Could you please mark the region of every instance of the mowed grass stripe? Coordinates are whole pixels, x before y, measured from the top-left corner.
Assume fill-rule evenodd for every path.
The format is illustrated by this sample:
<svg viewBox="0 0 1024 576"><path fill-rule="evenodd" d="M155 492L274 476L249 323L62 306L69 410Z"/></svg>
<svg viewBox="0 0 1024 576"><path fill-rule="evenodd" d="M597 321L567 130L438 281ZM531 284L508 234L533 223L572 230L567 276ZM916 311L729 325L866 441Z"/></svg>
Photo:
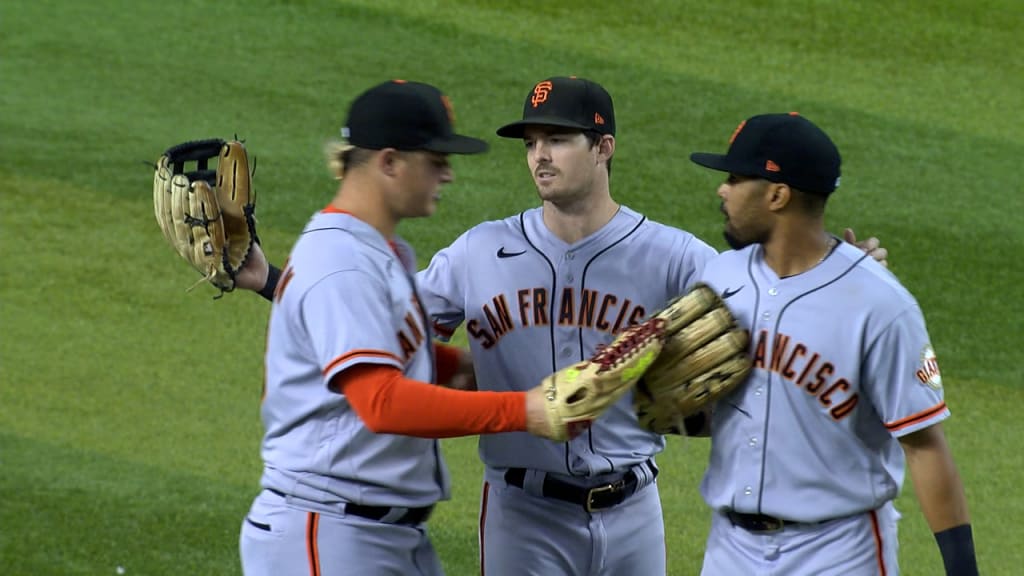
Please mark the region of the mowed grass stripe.
<svg viewBox="0 0 1024 576"><path fill-rule="evenodd" d="M1005 111L1016 106L1024 86L1024 50L1015 38L1024 25L1024 6L1013 0L1000 0L959 4L919 0L897 3L880 0L823 3L806 0L779 0L763 4L738 0L710 3L657 0L596 7L585 0L510 3L499 0L424 1L411 4L402 0L351 0L338 5L356 4L384 16L400 13L421 20L421 29L454 28L461 39L481 35L519 43L527 53L531 46L547 48L553 59L570 52L585 66L594 57L615 68L638 69L654 75L651 81L678 87L680 78L692 78L729 91L773 93L782 100L817 101L886 117L891 121L937 126L1008 141L1017 140L1024 124L1020 117L1009 118ZM677 98L699 108L708 105L701 99L715 94L680 92ZM620 86L612 95L642 93L643 87ZM987 86L985 98L969 98L980 83Z"/></svg>
<svg viewBox="0 0 1024 576"><path fill-rule="evenodd" d="M186 295L185 290L199 275L185 267L162 238L148 204L111 197L105 192L73 187L57 181L5 176L0 204L0 224L6 238L32 238L32 243L4 253L10 273L0 277L3 327L0 399L0 415L8 428L47 441L62 442L142 462L158 462L244 485L254 480L246 470L259 458L252 440L259 431L258 405L262 383L263 332L268 308L259 298L212 299L216 291L205 285ZM201 459L195 455L198 445L217 452L216 457Z"/></svg>
<svg viewBox="0 0 1024 576"><path fill-rule="evenodd" d="M191 474L171 464L143 464L135 460L112 457L71 442L56 445L6 432L0 435L0 454L3 471L0 480L0 572L8 576L35 575L115 575L121 566L127 575L227 574L238 573L237 531L252 496L234 485Z"/></svg>

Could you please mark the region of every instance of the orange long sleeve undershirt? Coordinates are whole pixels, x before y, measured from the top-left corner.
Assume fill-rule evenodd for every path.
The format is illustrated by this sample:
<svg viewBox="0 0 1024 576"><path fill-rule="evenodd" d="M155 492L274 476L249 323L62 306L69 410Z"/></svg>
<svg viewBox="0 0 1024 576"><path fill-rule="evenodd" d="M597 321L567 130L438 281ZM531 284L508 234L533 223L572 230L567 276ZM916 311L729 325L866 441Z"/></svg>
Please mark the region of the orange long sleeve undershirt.
<svg viewBox="0 0 1024 576"><path fill-rule="evenodd" d="M500 432L526 431L526 392L483 392L454 390L407 378L396 367L370 364L361 364L345 370L332 379L332 388L344 394L355 411L369 429L376 433L398 434L428 438L444 438Z"/></svg>

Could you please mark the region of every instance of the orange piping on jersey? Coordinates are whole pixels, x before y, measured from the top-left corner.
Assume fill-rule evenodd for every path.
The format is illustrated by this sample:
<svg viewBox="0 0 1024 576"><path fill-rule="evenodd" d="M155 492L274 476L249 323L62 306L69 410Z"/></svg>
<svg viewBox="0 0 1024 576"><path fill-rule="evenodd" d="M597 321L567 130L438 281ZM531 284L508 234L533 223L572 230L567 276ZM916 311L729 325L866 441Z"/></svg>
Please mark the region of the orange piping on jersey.
<svg viewBox="0 0 1024 576"><path fill-rule="evenodd" d="M459 348L434 342L434 346L436 362L437 383L444 385L448 384L457 371L461 357L464 352Z"/></svg>
<svg viewBox="0 0 1024 576"><path fill-rule="evenodd" d="M485 576L484 562L485 558L484 553L485 548L484 543L484 539L489 489L489 482L485 481L481 498L481 504L478 536L479 540L478 544L479 554L480 576Z"/></svg>
<svg viewBox="0 0 1024 576"><path fill-rule="evenodd" d="M321 210L321 213L328 214L345 214L353 217L357 219L363 220L357 216L350 211L337 208L332 205L328 205L328 206ZM393 240L389 239L388 243L394 253L398 254L397 245Z"/></svg>
<svg viewBox="0 0 1024 576"><path fill-rule="evenodd" d="M886 576L887 574L885 562L884 558L883 541L876 512L873 509L869 514L871 522L873 534L876 545L876 557L878 564L880 576Z"/></svg>
<svg viewBox="0 0 1024 576"><path fill-rule="evenodd" d="M444 438L502 432L526 431L526 392L483 392L454 390L407 378L394 366L363 364L342 371L332 379L331 388L344 394L367 428L378 434L399 434L424 438Z"/></svg>
<svg viewBox="0 0 1024 576"><path fill-rule="evenodd" d="M310 572L310 576L320 576L320 568L317 539L318 537L318 531L319 513L309 512L307 516L307 553Z"/></svg>
<svg viewBox="0 0 1024 576"><path fill-rule="evenodd" d="M944 401L932 407L918 413L896 421L891 423L886 423L886 428L892 432L898 431L930 418L946 409L946 405Z"/></svg>
<svg viewBox="0 0 1024 576"><path fill-rule="evenodd" d="M284 291L294 276L294 269L287 265L287 261L282 277L275 288L273 296L275 302L280 302L283 296Z"/></svg>
<svg viewBox="0 0 1024 576"><path fill-rule="evenodd" d="M400 365L404 364L402 360L397 356L387 351L366 349L357 349L341 355L330 362L322 371L325 376L332 371L336 366L353 358L360 357L380 359L388 359L396 361Z"/></svg>
<svg viewBox="0 0 1024 576"><path fill-rule="evenodd" d="M352 212L334 207L333 205L329 205L320 211L323 213L346 214L351 216L356 217Z"/></svg>

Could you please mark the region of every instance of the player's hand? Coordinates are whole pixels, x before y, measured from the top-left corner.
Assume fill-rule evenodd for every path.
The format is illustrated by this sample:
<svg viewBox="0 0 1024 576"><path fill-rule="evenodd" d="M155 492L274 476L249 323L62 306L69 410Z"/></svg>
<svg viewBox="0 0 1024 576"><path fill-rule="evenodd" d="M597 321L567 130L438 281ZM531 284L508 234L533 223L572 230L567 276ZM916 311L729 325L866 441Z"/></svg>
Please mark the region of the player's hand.
<svg viewBox="0 0 1024 576"><path fill-rule="evenodd" d="M236 286L238 288L256 291L260 291L266 283L269 272L269 265L264 253L258 243L254 243L248 257L243 265L238 271L235 278Z"/></svg>
<svg viewBox="0 0 1024 576"><path fill-rule="evenodd" d="M526 392L526 410L527 432L540 437L550 439L555 439L556 434L547 414L547 401L545 395L545 387L543 384L534 387Z"/></svg>
<svg viewBox="0 0 1024 576"><path fill-rule="evenodd" d="M881 246L880 240L875 237L871 237L865 240L857 242L855 233L852 228L845 228L843 237L845 241L861 249L882 265L888 268L887 256L888 254L887 249Z"/></svg>

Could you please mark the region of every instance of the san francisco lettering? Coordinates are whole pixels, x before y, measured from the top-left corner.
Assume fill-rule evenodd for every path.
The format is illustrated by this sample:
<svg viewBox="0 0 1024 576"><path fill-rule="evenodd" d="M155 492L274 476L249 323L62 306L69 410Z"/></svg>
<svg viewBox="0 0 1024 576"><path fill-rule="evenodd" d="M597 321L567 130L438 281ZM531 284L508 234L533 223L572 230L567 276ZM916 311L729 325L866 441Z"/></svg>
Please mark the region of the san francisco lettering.
<svg viewBox="0 0 1024 576"><path fill-rule="evenodd" d="M639 323L647 315L644 307L633 303L630 299L589 289L578 290L569 286L562 290L553 306L548 289L540 287L517 290L511 300L503 293L493 297L481 307L479 316L471 319L465 325L469 336L478 340L483 348L490 349L506 334L515 329L533 326L544 327L554 322L561 326L581 327L614 334L625 328Z"/></svg>
<svg viewBox="0 0 1024 576"><path fill-rule="evenodd" d="M398 331L397 335L405 362L409 362L425 340L425 335L420 322L418 319L422 317L422 309L420 304L417 299L412 298L412 303L418 314L414 316L413 312L407 312L404 320L406 324Z"/></svg>
<svg viewBox="0 0 1024 576"><path fill-rule="evenodd" d="M859 401L859 394L851 391L852 386L846 378L835 376L835 365L816 352L810 351L805 344L796 341L788 335L781 333L776 334L772 342L770 358L767 352L770 336L766 330L761 330L758 335L754 352L753 367L775 372L794 385L801 388L809 395L820 403L834 420L839 421L848 416L854 409Z"/></svg>

